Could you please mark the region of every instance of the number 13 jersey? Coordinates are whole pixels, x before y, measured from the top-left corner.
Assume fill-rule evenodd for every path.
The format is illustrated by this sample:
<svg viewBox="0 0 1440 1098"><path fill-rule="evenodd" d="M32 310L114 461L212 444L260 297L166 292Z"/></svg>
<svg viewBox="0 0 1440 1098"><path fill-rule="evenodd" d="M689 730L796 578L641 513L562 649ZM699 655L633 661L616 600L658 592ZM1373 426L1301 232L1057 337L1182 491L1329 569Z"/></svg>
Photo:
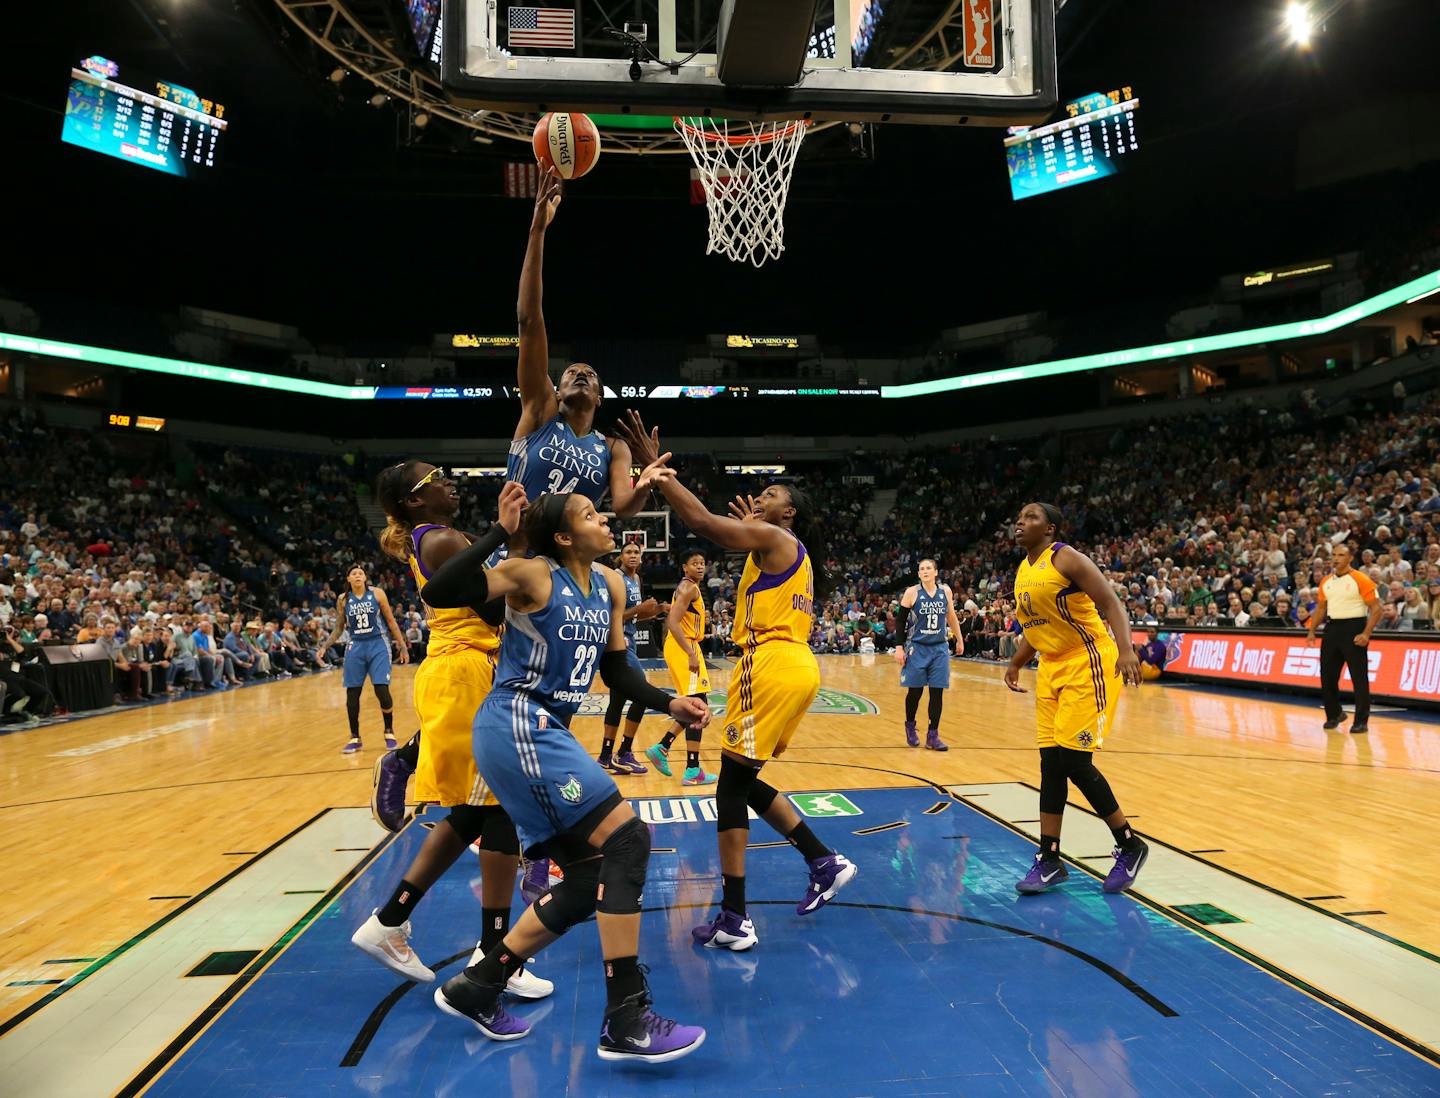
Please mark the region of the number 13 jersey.
<svg viewBox="0 0 1440 1098"><path fill-rule="evenodd" d="M508 606L493 691L519 694L537 703L564 723L577 711L586 696L611 632L611 598L604 567L592 563L587 596L568 570L552 559L541 557L551 569L552 590L547 604L541 609L524 614Z"/></svg>
<svg viewBox="0 0 1440 1098"><path fill-rule="evenodd" d="M520 482L531 503L544 493L579 493L598 506L609 485L611 454L608 442L599 432L593 431L584 436L576 436L562 416L558 415L535 431L511 443L507 464L506 479Z"/></svg>

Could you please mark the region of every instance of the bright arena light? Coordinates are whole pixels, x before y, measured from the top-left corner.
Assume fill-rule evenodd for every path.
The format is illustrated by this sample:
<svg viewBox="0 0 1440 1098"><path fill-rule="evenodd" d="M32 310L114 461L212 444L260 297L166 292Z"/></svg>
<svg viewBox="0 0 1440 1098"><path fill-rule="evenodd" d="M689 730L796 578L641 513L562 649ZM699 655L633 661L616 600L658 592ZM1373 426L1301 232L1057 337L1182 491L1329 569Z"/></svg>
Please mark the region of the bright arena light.
<svg viewBox="0 0 1440 1098"><path fill-rule="evenodd" d="M1305 3L1293 2L1288 5L1285 14L1285 21L1292 43L1303 48L1309 46L1316 26L1314 15Z"/></svg>

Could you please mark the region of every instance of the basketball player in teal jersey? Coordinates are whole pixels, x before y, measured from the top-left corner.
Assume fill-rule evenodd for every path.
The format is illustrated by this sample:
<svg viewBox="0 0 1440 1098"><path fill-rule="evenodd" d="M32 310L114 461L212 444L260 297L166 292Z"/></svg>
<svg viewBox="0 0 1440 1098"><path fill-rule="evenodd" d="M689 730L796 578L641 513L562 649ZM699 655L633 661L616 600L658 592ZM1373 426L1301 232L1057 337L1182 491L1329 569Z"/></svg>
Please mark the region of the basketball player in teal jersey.
<svg viewBox="0 0 1440 1098"><path fill-rule="evenodd" d="M596 371L586 363L572 363L562 374L558 388L550 382L548 338L542 308L544 238L562 198L560 179L548 174L542 177L536 200L520 282L517 309L520 342L517 373L522 405L507 464L507 480L519 481L532 501L547 493L578 493L598 506L608 490L617 517L628 518L641 510L650 493L634 489L630 478L631 452L625 440L604 437L593 426L604 391Z"/></svg>

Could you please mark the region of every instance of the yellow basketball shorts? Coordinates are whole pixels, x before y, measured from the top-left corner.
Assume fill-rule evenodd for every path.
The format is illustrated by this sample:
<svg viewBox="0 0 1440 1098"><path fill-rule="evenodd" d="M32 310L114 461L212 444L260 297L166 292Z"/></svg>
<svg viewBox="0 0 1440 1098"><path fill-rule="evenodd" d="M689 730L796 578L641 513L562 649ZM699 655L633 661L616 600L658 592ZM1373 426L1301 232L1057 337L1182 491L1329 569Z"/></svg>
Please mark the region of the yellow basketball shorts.
<svg viewBox="0 0 1440 1098"><path fill-rule="evenodd" d="M664 657L676 692L682 696L708 693L711 688L703 654L697 641L696 646L699 659L699 669L698 674L690 672L688 654L667 631L664 642Z"/></svg>
<svg viewBox="0 0 1440 1098"><path fill-rule="evenodd" d="M421 727L421 742L415 782L416 801L433 802L445 808L460 805L494 805L499 803L476 768L472 747L472 731L475 714L492 688L496 665L492 655L471 649L442 655L428 656L417 671L413 685L414 703Z"/></svg>
<svg viewBox="0 0 1440 1098"><path fill-rule="evenodd" d="M1036 687L1036 707L1039 747L1059 746L1088 751L1100 749L1111 726L1123 684L1116 667L1118 654L1113 642L1107 639L1055 656L1041 654Z"/></svg>
<svg viewBox="0 0 1440 1098"><path fill-rule="evenodd" d="M787 641L770 641L745 651L731 675L722 735L722 749L762 764L783 751L818 692L820 680L818 664L808 645Z"/></svg>

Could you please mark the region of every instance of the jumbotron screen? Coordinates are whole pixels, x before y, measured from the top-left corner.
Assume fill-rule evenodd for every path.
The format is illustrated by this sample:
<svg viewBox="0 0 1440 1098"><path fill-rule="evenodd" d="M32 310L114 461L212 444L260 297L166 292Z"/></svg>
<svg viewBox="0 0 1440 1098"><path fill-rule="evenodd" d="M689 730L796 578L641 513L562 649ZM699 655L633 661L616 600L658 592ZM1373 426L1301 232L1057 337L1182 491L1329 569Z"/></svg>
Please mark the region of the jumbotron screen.
<svg viewBox="0 0 1440 1098"><path fill-rule="evenodd" d="M220 139L228 127L224 105L204 98L185 87L161 81L141 80L127 73L132 83L121 83L119 65L102 57L90 57L72 70L62 133L63 142L172 175L183 177L203 174L215 165Z"/></svg>
<svg viewBox="0 0 1440 1098"><path fill-rule="evenodd" d="M1134 119L1139 100L1128 87L1104 94L1091 94L1066 104L1067 117L1042 127L1013 127L1004 141L1013 200L1020 200L1118 174L1139 146Z"/></svg>

